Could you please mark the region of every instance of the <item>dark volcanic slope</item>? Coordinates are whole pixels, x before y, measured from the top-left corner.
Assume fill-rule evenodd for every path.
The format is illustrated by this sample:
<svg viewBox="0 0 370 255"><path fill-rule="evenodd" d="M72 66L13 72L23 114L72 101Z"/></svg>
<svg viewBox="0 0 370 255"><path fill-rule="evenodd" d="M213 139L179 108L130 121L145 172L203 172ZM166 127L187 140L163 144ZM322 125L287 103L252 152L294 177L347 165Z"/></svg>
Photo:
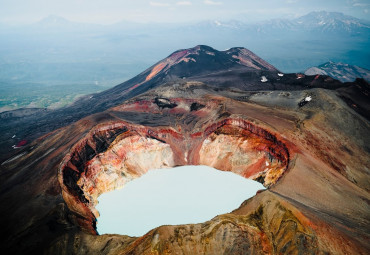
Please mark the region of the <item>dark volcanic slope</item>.
<svg viewBox="0 0 370 255"><path fill-rule="evenodd" d="M0 134L2 138L0 142L0 160L7 158L13 151L12 146L23 140L30 141L51 131L67 125L91 114L103 111L139 94L143 93L164 83L179 80L197 80L219 89L237 89L245 91L272 90L298 90L317 87L333 89L344 86L339 82L326 76L308 76L293 74L286 75L280 74L278 70L245 48L234 48L224 51L219 51L207 46L197 46L193 48L177 51L133 78L113 88L103 92L81 98L79 101L68 107L49 111L36 111L32 114L20 117L10 112L0 114Z"/></svg>
<svg viewBox="0 0 370 255"><path fill-rule="evenodd" d="M370 212L370 152L369 95L369 84L363 80L343 84L326 76L306 76L302 74L284 74L242 47L220 52L204 45L190 49L177 51L134 78L107 91L84 98L68 108L47 112L32 110L1 114L2 151L8 151L13 133L22 138L32 139L42 134L47 134L14 151L12 156L1 155L4 159L0 166L0 249L3 254L277 254L367 254L370 249L369 240ZM258 193L231 213L217 216L204 223L175 226L162 226L152 230L142 237L132 237L116 235L97 235L96 226L99 215L95 207L99 195L123 186L130 180L138 178L152 169L183 165L206 165L261 182L268 190Z"/></svg>
<svg viewBox="0 0 370 255"><path fill-rule="evenodd" d="M181 79L185 77L190 78L195 75L218 73L220 71L237 69L246 72L257 71L278 72L275 68L248 50L243 48L235 48L225 51L219 51L207 46L196 46L196 47L177 51L154 65L135 77L113 88L103 92L81 98L79 101L68 107L50 111L38 111L33 114L20 117L10 112L0 114L0 134L2 138L0 142L0 152L3 155L12 150L11 146L15 144L20 140L32 140L51 131L74 122L90 114L102 111L119 104L126 100L155 87L165 82ZM17 135L17 139L11 139L15 133Z"/></svg>

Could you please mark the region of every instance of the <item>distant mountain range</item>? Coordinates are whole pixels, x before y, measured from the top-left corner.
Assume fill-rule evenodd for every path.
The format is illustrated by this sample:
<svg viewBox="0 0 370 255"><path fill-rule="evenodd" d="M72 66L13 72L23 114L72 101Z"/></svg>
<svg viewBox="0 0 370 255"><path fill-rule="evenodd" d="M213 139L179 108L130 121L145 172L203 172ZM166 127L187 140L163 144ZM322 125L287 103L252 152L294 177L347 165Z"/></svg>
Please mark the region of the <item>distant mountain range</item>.
<svg viewBox="0 0 370 255"><path fill-rule="evenodd" d="M350 64L340 63L328 62L323 64L316 67L312 67L306 70L305 73L307 75L326 75L330 76L335 79L339 80L343 82L351 82L355 80L357 78L362 78L368 81L370 81L370 70L356 66L348 65Z"/></svg>
<svg viewBox="0 0 370 255"><path fill-rule="evenodd" d="M72 22L60 16L55 15L51 15L45 18L44 18L38 22L37 23L38 25L43 26L63 26L71 24L75 24L75 22Z"/></svg>
<svg viewBox="0 0 370 255"><path fill-rule="evenodd" d="M210 28L242 30L263 34L273 33L274 34L288 31L295 32L309 32L332 33L347 33L355 35L370 30L370 21L360 19L340 13L334 12L318 11L320 12L312 12L306 15L293 19L274 19L252 24L245 23L235 20L226 22L214 21L207 21L194 25L206 28Z"/></svg>
<svg viewBox="0 0 370 255"><path fill-rule="evenodd" d="M267 22L263 23L258 27L262 28L266 27L271 28L282 30L311 31L315 31L325 33L333 32L336 33L341 33L345 32L353 34L356 34L364 31L370 29L370 22L365 20L361 20L341 13L320 11L322 12L312 12L304 16L292 20L284 19L278 20L274 20Z"/></svg>
<svg viewBox="0 0 370 255"><path fill-rule="evenodd" d="M283 31L293 31L297 32L302 31L310 31L330 33L332 32L339 33L347 32L348 33L355 34L363 32L370 29L370 21L365 20L346 15L342 13L334 12L318 11L293 19L274 19L256 23L247 23L236 20L225 21L209 20L191 24L182 24L189 29L201 29L232 30L246 30L263 34L271 32ZM126 21L122 21L111 25L100 25L84 23L73 22L59 16L51 15L34 24L34 25L46 28L62 28L60 27L71 28L93 26L107 29L115 27L119 27L124 30L127 29L162 28L169 29L172 27L178 27L180 24L167 24L159 23L155 24L149 23L138 23Z"/></svg>

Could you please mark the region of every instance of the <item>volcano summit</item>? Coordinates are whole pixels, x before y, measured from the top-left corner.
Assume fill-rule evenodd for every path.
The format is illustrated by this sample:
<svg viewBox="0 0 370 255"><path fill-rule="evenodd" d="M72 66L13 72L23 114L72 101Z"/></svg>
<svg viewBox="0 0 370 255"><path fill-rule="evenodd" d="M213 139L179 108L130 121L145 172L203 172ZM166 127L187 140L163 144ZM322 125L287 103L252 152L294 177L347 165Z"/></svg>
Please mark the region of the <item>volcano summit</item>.
<svg viewBox="0 0 370 255"><path fill-rule="evenodd" d="M1 165L0 206L1 218L1 249L9 254L257 254L367 254L369 249L370 201L369 189L370 185L369 84L360 78L351 83L342 83L324 75L284 74L245 48L234 48L220 52L204 45L189 49L177 51L130 80L106 91L86 97L66 108L19 117L12 113L0 116L5 120L0 129L2 137L11 137L9 129L16 128L17 135L32 142L14 152L6 138L2 143L3 159ZM247 200L230 213L216 216L205 223L173 226L161 226L140 237L113 235L99 235L95 229L99 214L96 209L97 199L101 194L124 186L128 182L143 175L152 169L183 165L206 165L261 182L268 189Z"/></svg>

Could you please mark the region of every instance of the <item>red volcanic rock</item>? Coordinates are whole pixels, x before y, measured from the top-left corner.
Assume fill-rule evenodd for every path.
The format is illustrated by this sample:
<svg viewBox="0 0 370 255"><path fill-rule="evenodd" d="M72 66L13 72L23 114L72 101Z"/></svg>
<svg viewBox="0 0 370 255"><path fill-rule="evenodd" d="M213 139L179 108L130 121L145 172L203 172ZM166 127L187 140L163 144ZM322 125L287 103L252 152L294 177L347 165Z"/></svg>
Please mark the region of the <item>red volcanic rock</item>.
<svg viewBox="0 0 370 255"><path fill-rule="evenodd" d="M27 144L29 142L26 140L22 140L18 142L16 146L17 147L21 147Z"/></svg>
<svg viewBox="0 0 370 255"><path fill-rule="evenodd" d="M77 212L81 209L81 214L86 214L86 206L97 218L99 215L95 208L98 196L106 192L122 187L128 182L145 174L148 170L185 164L208 165L226 171L231 171L244 177L259 180L267 186L274 184L283 174L289 164L289 153L287 147L273 135L267 131L257 127L251 123L238 119L225 119L206 128L203 132L197 132L203 135L192 141L193 134L182 134L170 129L151 129L122 122L110 123L92 130L79 142L65 158L60 168L59 179L62 186L64 197L74 197L79 200L66 200L70 207ZM200 149L189 154L189 145Z"/></svg>

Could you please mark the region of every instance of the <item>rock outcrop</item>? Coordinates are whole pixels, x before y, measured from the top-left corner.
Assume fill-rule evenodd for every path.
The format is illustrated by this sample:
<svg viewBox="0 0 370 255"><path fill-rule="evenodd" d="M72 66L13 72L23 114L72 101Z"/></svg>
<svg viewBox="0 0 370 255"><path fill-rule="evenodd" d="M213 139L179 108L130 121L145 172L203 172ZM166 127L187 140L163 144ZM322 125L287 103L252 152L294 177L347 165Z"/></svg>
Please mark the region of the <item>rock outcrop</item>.
<svg viewBox="0 0 370 255"><path fill-rule="evenodd" d="M370 79L370 71L364 68L343 63L340 63L328 62L323 64L316 67L312 67L306 70L305 73L307 75L327 75L333 78L343 82L352 82L356 80L357 78L361 78L367 80L369 83Z"/></svg>

